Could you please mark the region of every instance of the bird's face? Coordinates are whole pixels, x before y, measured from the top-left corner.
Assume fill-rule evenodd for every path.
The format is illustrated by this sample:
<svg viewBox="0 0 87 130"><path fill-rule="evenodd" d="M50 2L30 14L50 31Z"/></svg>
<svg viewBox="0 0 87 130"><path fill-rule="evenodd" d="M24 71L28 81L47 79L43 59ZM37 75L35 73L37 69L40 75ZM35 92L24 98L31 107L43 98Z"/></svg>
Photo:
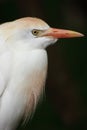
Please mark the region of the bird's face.
<svg viewBox="0 0 87 130"><path fill-rule="evenodd" d="M26 17L28 18L25 18L19 19L9 23L3 25L1 29L4 31L2 31L6 37L5 36L5 41L6 41L14 45L21 46L28 46L26 47L34 49L36 48L40 49L39 48L43 49L47 47L47 46L56 42L58 40L56 39L63 38L79 37L83 36L83 34L73 31L66 30L62 29L58 29L52 28L46 23L42 20L37 18Z"/></svg>
<svg viewBox="0 0 87 130"><path fill-rule="evenodd" d="M45 36L46 31L50 29L50 26L45 23L45 22L42 24L38 22L38 24L33 23L33 25L31 22L31 26L27 26L27 29L26 27L21 29L18 29L16 33L18 33L17 38L16 36L16 40L15 38L16 41L18 36L18 41L16 42L19 42L21 44L26 45L30 48L33 49L37 48L41 49L45 48L49 45L55 43L57 40L58 39L51 36Z"/></svg>

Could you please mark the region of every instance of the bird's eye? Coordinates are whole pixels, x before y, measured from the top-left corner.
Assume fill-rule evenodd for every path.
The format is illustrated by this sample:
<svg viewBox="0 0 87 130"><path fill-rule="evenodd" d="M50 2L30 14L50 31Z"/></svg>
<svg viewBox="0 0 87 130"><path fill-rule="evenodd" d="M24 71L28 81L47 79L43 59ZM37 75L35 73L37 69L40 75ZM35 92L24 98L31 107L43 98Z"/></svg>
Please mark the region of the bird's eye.
<svg viewBox="0 0 87 130"><path fill-rule="evenodd" d="M33 31L32 29L32 33L34 36L38 36L40 32L40 30L38 30L34 29Z"/></svg>

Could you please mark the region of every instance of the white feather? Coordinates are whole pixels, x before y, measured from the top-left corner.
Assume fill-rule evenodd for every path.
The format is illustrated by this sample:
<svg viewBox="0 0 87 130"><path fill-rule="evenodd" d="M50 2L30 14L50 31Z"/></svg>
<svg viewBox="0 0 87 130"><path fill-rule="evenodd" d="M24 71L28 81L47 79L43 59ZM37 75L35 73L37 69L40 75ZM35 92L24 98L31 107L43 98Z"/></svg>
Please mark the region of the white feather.
<svg viewBox="0 0 87 130"><path fill-rule="evenodd" d="M3 85L2 87L0 87L0 89L2 92L4 91L3 95L1 96L0 107L0 130L13 130L17 125L23 116L26 118L26 114L27 116L31 114L35 108L38 101L40 95L43 90L43 88L46 76L47 68L47 55L45 50L38 50L38 49L33 51L27 52L17 52L11 53L10 51L10 56L4 55L4 59L2 54L1 58L3 61L2 63L3 65L1 70L1 65L0 67L0 71L2 74L2 78L5 79L4 82L7 85ZM4 76L4 72L6 72L8 73ZM3 80L1 79L0 84L2 81L2 85L3 83ZM10 57L10 62L9 60L8 56L9 57ZM6 71L2 72L2 70L4 70ZM11 63L11 67L10 69L10 65ZM5 81L7 80L8 78L8 81ZM8 65L9 62L9 67Z"/></svg>
<svg viewBox="0 0 87 130"><path fill-rule="evenodd" d="M33 18L23 18L25 19L20 19L13 22L8 23L0 25L0 130L15 130L22 118L23 118L25 122L34 111L41 95L43 93L45 81L46 80L47 68L47 54L45 50L44 49L49 45L57 41L55 40L57 39L50 37L35 37L32 33L32 29L46 30L50 27L43 21L39 19Z"/></svg>

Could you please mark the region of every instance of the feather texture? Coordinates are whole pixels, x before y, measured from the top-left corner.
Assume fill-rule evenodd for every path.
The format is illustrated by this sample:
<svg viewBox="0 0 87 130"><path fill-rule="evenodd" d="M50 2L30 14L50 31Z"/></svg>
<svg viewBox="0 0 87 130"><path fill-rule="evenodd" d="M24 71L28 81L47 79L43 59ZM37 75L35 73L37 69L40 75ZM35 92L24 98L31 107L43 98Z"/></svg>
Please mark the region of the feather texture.
<svg viewBox="0 0 87 130"><path fill-rule="evenodd" d="M16 54L13 54L14 56L11 55L13 59L9 62L12 62L11 73L9 76L9 72L7 78L9 77L8 83L1 98L0 107L0 130L13 130L17 125L20 121L23 116L24 120L27 120L28 116L32 114L33 113L35 109L41 94L43 92L45 80L46 79L47 67L47 56L46 51L42 50L34 50L36 51L26 52L16 52ZM7 64L5 64L4 69L6 65ZM5 58L7 58L6 56ZM14 114L15 112L15 116ZM6 118L7 117L9 118Z"/></svg>

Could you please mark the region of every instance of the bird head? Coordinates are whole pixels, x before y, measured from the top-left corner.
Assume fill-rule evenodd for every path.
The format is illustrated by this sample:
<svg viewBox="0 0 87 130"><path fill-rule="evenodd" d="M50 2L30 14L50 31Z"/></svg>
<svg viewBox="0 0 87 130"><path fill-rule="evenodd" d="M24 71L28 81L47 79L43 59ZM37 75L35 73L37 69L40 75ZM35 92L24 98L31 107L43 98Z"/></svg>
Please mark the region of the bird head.
<svg viewBox="0 0 87 130"><path fill-rule="evenodd" d="M51 44L55 43L58 39L63 38L81 37L83 36L83 34L73 31L70 30L58 29L50 27L47 23L42 20L37 18L27 17L25 18L23 18L10 22L0 25L0 31L1 39L5 39L3 41L9 44L10 43L14 45L15 45L19 46L17 45L26 46L26 44L28 48L33 48L31 49L39 48L43 49L50 45Z"/></svg>

